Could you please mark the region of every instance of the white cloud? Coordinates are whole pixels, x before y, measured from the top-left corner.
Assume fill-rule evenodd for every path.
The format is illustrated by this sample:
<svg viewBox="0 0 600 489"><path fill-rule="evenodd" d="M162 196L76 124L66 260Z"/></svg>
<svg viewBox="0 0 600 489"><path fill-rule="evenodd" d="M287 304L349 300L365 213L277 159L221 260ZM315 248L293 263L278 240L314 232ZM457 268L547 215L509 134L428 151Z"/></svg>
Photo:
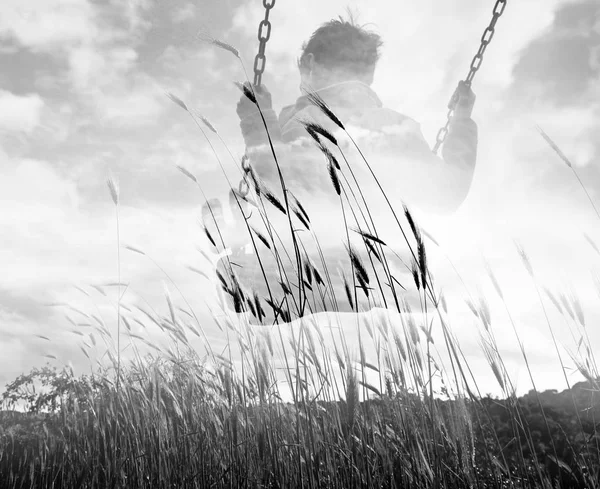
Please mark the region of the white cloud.
<svg viewBox="0 0 600 489"><path fill-rule="evenodd" d="M153 123L162 110L165 104L161 103L162 93L156 82L149 76L140 71L138 64L139 53L132 45L137 33L133 32L119 34L115 32L113 36L78 45L68 51L69 79L79 94L81 103L91 111L93 116L99 117L101 122L127 126L146 125ZM144 29L147 27L137 11L144 8L144 2L133 2L136 4L126 9L125 15L130 24L130 29Z"/></svg>
<svg viewBox="0 0 600 489"><path fill-rule="evenodd" d="M38 127L33 135L32 142L34 139L36 144L43 145L47 149L60 147L67 142L69 137L76 127L79 121L74 107L68 102L50 105L45 109L42 124Z"/></svg>
<svg viewBox="0 0 600 489"><path fill-rule="evenodd" d="M591 69L596 70L600 70L600 43L599 45L593 48L592 49L590 55L589 64ZM600 22L599 20L599 24L600 26Z"/></svg>
<svg viewBox="0 0 600 489"><path fill-rule="evenodd" d="M152 24L152 23L144 18L143 14L151 7L152 3L150 0L129 0L125 1L119 0L112 0L111 4L117 11L121 10L123 14L127 19L129 23L129 31L132 33L139 31L148 29Z"/></svg>
<svg viewBox="0 0 600 489"><path fill-rule="evenodd" d="M158 116L164 111L167 104L161 91L150 83L130 92L125 92L110 94L103 94L98 97L100 117L103 122L110 123L115 123L121 126L139 126L152 125L156 124Z"/></svg>
<svg viewBox="0 0 600 489"><path fill-rule="evenodd" d="M22 131L30 134L40 123L44 106L44 100L37 94L31 94L20 96L4 90L0 90L0 130L9 131Z"/></svg>
<svg viewBox="0 0 600 489"><path fill-rule="evenodd" d="M551 138L568 157L573 164L580 167L590 164L593 160L596 142L590 139L589 135L600 126L600 104L592 103L581 107L540 107L530 113L527 118L530 128L534 128L534 123L538 124ZM545 154L560 162L552 150L540 136L534 142L522 141L522 148L529 147L532 154ZM520 135L514 134L515 138Z"/></svg>
<svg viewBox="0 0 600 489"><path fill-rule="evenodd" d="M137 52L130 47L124 46L105 47L90 44L80 46L70 51L69 56L70 73L73 84L80 90L84 91L93 88L103 88L108 85L120 81L134 69L138 56Z"/></svg>
<svg viewBox="0 0 600 489"><path fill-rule="evenodd" d="M32 159L11 159L5 154L0 154L0 167L2 171L2 178L0 182L0 200L5 208L11 211L2 215L3 226L13 225L24 230L31 224L36 223L42 224L62 215L70 208L76 208L78 204L78 199L75 185L66 178L60 175L50 163Z"/></svg>
<svg viewBox="0 0 600 489"><path fill-rule="evenodd" d="M14 39L20 44L36 51L50 52L64 45L73 45L85 40L93 39L97 33L95 22L95 13L92 4L85 0L36 0L25 2L17 0L5 0L2 5L2 16L0 16L0 35Z"/></svg>
<svg viewBox="0 0 600 489"><path fill-rule="evenodd" d="M0 37L7 37L34 51L57 54L81 44L89 44L99 40L124 38L124 34L136 36L140 31L148 29L150 25L142 16L151 4L146 0L112 1L108 7L86 0L31 0L24 2L17 0L5 0L2 4L2 15L0 19ZM116 27L114 19L126 19L127 28L125 33ZM102 18L108 12L108 20Z"/></svg>
<svg viewBox="0 0 600 489"><path fill-rule="evenodd" d="M178 8L174 9L171 15L171 19L173 23L177 24L182 23L195 18L197 9L196 6L191 3L185 5Z"/></svg>
<svg viewBox="0 0 600 489"><path fill-rule="evenodd" d="M136 50L128 46L119 45L107 46L90 44L80 46L72 50L69 55L70 77L81 96L80 100L98 116L102 122L129 126L153 124L165 105L161 90L157 83L149 76L139 72L137 64L138 54Z"/></svg>
<svg viewBox="0 0 600 489"><path fill-rule="evenodd" d="M150 77L140 73L136 48L142 35L150 26L143 15L151 3L145 0L131 0L127 2L113 2L108 6L95 5L85 0L62 0L36 1L34 5L23 6L21 2L11 0L3 5L3 15L0 21L0 34L12 38L20 44L35 51L45 52L53 56L66 57L69 68L68 77L83 104L107 122L129 125L147 124L150 117L156 117L162 110L157 100L159 93ZM19 115L11 115L13 119L23 117Z"/></svg>
<svg viewBox="0 0 600 489"><path fill-rule="evenodd" d="M79 192L77 179L58 170L59 164L41 160L10 158L4 153L0 153L0 205L5 211L0 216L0 227L5 231L0 250L0 263L3 273L0 277L0 287L25 294L40 287L58 291L67 283L91 283L114 281L116 270L116 225L114 209L105 185L105 202L97 203L92 209ZM199 209L179 210L176 214L148 206L144 209L128 208L125 203L120 212L122 242L141 247L156 259L167 262L166 267L173 266L173 256L177 256L178 265L192 262L197 256L193 246L203 239L200 228L194 225ZM128 269L130 261L124 253L123 273L134 281L147 272L147 268ZM128 202L127 187L121 189L122 202ZM189 276L182 267L179 273Z"/></svg>

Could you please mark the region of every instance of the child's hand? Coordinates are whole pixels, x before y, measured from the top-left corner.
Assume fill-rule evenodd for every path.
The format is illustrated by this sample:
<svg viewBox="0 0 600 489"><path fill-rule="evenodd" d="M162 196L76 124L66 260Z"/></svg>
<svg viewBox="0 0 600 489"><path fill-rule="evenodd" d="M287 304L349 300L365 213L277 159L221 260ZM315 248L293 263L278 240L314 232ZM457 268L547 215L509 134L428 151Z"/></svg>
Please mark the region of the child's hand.
<svg viewBox="0 0 600 489"><path fill-rule="evenodd" d="M456 92L457 102L455 107L454 112L455 117L460 118L469 118L471 117L476 97L470 86L467 85L464 81L460 81L457 88Z"/></svg>
<svg viewBox="0 0 600 489"><path fill-rule="evenodd" d="M256 114L258 114L258 106L244 93L243 93L237 105L237 113L240 119L243 120ZM262 111L272 109L272 101L271 94L264 85L252 87L254 96L256 98L258 105ZM244 86L250 89L250 85L247 81Z"/></svg>

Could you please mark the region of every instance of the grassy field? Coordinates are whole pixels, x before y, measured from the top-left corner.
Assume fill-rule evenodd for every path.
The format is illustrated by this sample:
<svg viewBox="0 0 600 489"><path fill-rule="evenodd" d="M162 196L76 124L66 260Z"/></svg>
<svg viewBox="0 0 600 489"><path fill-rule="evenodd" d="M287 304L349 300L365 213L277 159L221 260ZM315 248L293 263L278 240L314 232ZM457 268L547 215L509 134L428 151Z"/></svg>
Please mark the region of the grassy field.
<svg viewBox="0 0 600 489"><path fill-rule="evenodd" d="M136 353L134 361L123 361L122 337L148 343L148 338L132 333L133 311L117 302L117 335L96 319L94 332L108 344L109 366L84 377L50 368L33 370L8 385L4 395L5 411L0 418L0 483L3 488L78 488L107 487L140 488L279 487L283 488L426 487L598 487L600 483L599 436L596 428L598 375L593 348L581 324L582 357L573 359L585 381L562 393L532 391L518 398L500 353L485 302L472 308L480 321L482 351L504 395L504 401L482 396L448 322L447 306L435 289L423 234L408 208L389 207L390 219L406 239L402 245L411 259L412 291L404 292L395 285L389 262L394 252L381 238L339 142L325 127L306 123L307 132L321 152L335 193L344 211L348 274L338 283L322 255L309 259L299 227L312 228L308 208L288 193L285 180L279 171L280 198L263 184L247 161L240 169L248 183L249 193L231 192L231 203L243 212L252 209L265 227L260 232L247 220L243 223L257 260L256 274L266 279L265 260L270 258L278 272L260 295L239 282L235 266L226 258L217 274L223 301L213 320L229 344L225 352L215 352L207 340L202 355L192 346L191 337L206 338L204 328L189 308L176 308L167 293L168 316L140 309L146 323L153 323L172 339L171 346L150 357ZM366 318L356 345L350 345L333 325L310 318L311 305L320 304L334 316L340 302ZM214 209L209 205L204 231L216 254L226 246ZM388 307L401 316L401 323L387 321L385 315L367 316L378 295L389 298ZM345 126L317 96L312 100L342 132ZM108 185L119 223L119 189L111 178ZM294 320L294 328L248 326L270 320L279 325ZM217 133L210 123L189 112L199 126ZM529 360L513 323L523 361L529 370ZM504 293L490 269L490 279L501 301ZM404 298L410 292L422 309L416 312ZM442 344L434 343L430 319L435 321ZM523 265L532 276L536 274L522 249ZM198 178L184 168L179 169L202 190ZM377 352L375 361L366 356L367 343ZM280 169L275 145L269 145L273 160ZM283 228L271 225L273 215L283 220ZM188 112L186 104L175 96L170 98ZM12 411L16 405L27 408L27 414ZM578 316L577 304L572 304L571 315ZM288 232L286 245L279 235ZM366 158L360 164L371 170Z"/></svg>

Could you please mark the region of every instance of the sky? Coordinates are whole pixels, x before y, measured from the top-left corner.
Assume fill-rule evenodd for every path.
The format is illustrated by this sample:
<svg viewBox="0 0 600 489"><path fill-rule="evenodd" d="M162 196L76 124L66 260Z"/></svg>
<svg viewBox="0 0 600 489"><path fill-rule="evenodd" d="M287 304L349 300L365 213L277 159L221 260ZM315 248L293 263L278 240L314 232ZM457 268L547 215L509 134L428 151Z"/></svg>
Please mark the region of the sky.
<svg viewBox="0 0 600 489"><path fill-rule="evenodd" d="M191 118L165 95L169 91L210 120L236 157L245 151L235 108L241 94L232 82L245 79L238 60L232 54L198 39L199 32L236 46L249 70L257 48L257 27L263 15L261 1L223 0L117 0L29 0L4 0L0 8L0 201L2 205L0 251L0 385L47 361L85 371L90 365L78 346L87 338L86 321L72 307L101 316L109 328L115 328L117 286L120 262L121 283L128 284L124 301L168 313L164 283L178 305L184 304L173 283L193 305L215 347L223 347L222 333L212 324L208 306L214 303L214 285L186 267L209 270L199 251L210 248L198 224L203 198L196 187L175 167L181 165L194 173L209 192L222 188L223 179L213 150ZM542 290L578 298L584 311L591 345L598 349L600 334L594 324L600 317L600 292L593 281L600 268L600 255L583 235L600 244L600 220L590 200L600 209L600 28L600 6L596 0L524 0L508 3L472 87L477 96L473 117L479 128L478 162L470 195L456 214L428 228L439 244L430 250L430 266L453 311L452 326L486 393L498 391L477 339L478 324L464 299L486 297L491 307L493 326L520 393L530 389L507 314L484 270L487 260L504 290L507 305L530 356L538 388L566 388L548 328L549 321L561 345L575 352L577 344L569 332L575 323L558 312ZM301 4L279 0L270 15L273 25L263 82L271 92L276 111L300 96L296 63L302 44L319 25L352 9L360 21L381 34L384 44L373 87L385 105L416 119L431 145L445 117L447 101L458 81L464 78L492 12L493 2L475 0L341 1L304 0ZM119 183L119 242L144 250L146 257L117 247L116 211L105 183L110 175ZM562 162L536 131L538 124L568 156L578 176ZM515 240L527 251L537 279L532 282L516 251ZM222 161L230 157L219 140L208 135ZM583 379L577 371L567 371L571 384ZM158 331L149 336L159 343Z"/></svg>

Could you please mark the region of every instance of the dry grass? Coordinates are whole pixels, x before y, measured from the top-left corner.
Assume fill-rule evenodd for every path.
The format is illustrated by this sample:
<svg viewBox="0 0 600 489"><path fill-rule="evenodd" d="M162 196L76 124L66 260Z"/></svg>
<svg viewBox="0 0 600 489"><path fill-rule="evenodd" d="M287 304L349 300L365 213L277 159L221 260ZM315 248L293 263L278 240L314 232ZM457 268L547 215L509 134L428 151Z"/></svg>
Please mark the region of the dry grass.
<svg viewBox="0 0 600 489"><path fill-rule="evenodd" d="M232 202L242 210L242 199L256 215L242 224L257 258L256 274L265 280L266 293L244 282L228 258L216 274L224 296L213 322L227 342L225 350L216 353L188 301L176 288L188 308L179 308L165 285L166 315L118 303L116 339L100 317L80 311L94 330L82 348L87 356L101 338L111 365L79 380L67 375L56 412L41 419L42 430L26 441L7 432L0 433L0 474L4 487L127 487L131 488L288 487L329 488L386 487L553 487L552 475L563 481L574 480L597 488L599 467L583 472L581 467L594 467L594 457L587 453L568 453L573 465L565 464L553 444L550 458L558 469L550 473L546 462L525 455L536 450L536 439L526 420L497 344L490 310L485 298L468 304L481 325L481 348L491 370L507 398L508 426L519 456L509 459L494 432L482 438L491 415L470 376L470 368L448 324L448 306L436 291L421 230L407 207L397 211L385 195L391 218L404 238L405 252L412 257L413 290L406 290L391 273L390 260L397 254L380 236L366 199L337 137L317 124L305 122L307 133L320 149L344 217L347 268L336 278L315 233L300 234L299 228L311 229L309 207L291 195L284 179L273 143L269 144L281 184L283 202L261 182L252 165L242 175L250 180L248 197L233 193ZM361 319L357 344L348 344L337 321L343 300ZM582 375L597 389L598 372L589 339L580 331L586 354L572 357ZM212 223L204 223L204 230L216 256L227 248L212 206L207 206ZM546 289L555 306L585 330L584 310L576 297L562 304ZM488 276L505 307L533 383L528 359L498 281L488 265ZM149 335L134 333L134 327L159 329L171 342L164 349L147 340ZM346 127L317 95L309 94L311 101L343 132ZM122 366L121 323L135 359ZM286 218L284 229L275 226L269 216L272 207ZM523 264L535 282L534 270L526 252L518 247ZM413 291L421 307L417 315L404 297ZM109 178L110 196L118 210L119 196L116 184ZM192 341L193 336L203 339L206 355L199 354ZM207 37L208 41L240 57L233 47ZM178 169L202 191L198 179L182 166ZM197 117L218 137L218 130L204 118L190 113L197 124ZM382 193L378 177L363 156L363 162ZM154 356L141 356L139 346L156 349ZM557 433L549 423L537 397L547 432ZM189 113L187 104L170 93L171 100ZM388 312L375 315L374 307L384 302ZM128 250L152 260L139 248L127 246ZM257 101L247 86L240 86L252 102ZM274 265L267 270L275 279L267 280L266 258ZM390 314L396 313L402 322L392 322ZM367 349L375 351L375 359L368 358ZM311 315L326 309L330 315ZM308 254L309 243L318 253Z"/></svg>

